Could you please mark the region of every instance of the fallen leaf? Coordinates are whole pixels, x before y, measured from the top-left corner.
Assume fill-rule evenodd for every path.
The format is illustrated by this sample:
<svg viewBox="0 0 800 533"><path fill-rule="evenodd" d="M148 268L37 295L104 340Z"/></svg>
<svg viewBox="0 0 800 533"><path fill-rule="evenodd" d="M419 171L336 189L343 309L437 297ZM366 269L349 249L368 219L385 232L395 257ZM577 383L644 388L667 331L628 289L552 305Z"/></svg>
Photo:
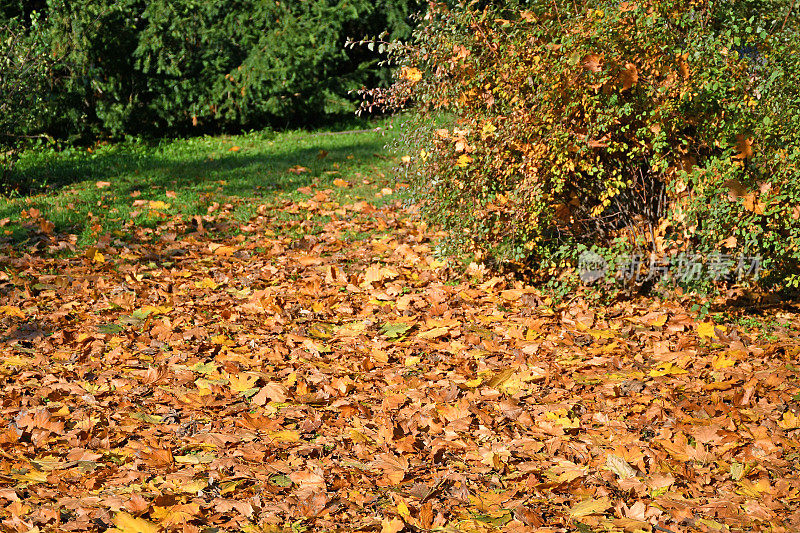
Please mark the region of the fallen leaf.
<svg viewBox="0 0 800 533"><path fill-rule="evenodd" d="M594 514L601 514L603 513L612 506L610 498L605 497L604 498L584 500L576 504L571 508L569 513L572 518L578 518Z"/></svg>
<svg viewBox="0 0 800 533"><path fill-rule="evenodd" d="M25 315L19 307L6 305L1 307L0 308L0 312L7 316L14 316L25 319Z"/></svg>
<svg viewBox="0 0 800 533"><path fill-rule="evenodd" d="M142 518L137 518L126 512L118 512L111 521L117 530L112 529L108 530L117 533L158 533L160 530L159 526Z"/></svg>
<svg viewBox="0 0 800 533"><path fill-rule="evenodd" d="M402 531L405 527L405 523L401 519L397 518L391 518L393 519L385 518L381 523L381 533L398 533Z"/></svg>
<svg viewBox="0 0 800 533"><path fill-rule="evenodd" d="M624 479L632 477L636 477L636 470L622 458L613 454L607 454L606 467L620 478Z"/></svg>

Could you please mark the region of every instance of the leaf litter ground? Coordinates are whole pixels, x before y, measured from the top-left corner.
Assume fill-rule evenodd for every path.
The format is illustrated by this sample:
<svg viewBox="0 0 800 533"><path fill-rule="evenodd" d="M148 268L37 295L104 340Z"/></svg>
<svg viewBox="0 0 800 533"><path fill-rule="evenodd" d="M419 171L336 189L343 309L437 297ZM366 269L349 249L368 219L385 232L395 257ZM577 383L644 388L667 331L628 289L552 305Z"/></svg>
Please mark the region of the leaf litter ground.
<svg viewBox="0 0 800 533"><path fill-rule="evenodd" d="M377 208L367 202L337 203L329 190L304 189L305 199L264 205L236 236L219 237L226 210L187 222L172 220L157 231L133 228L130 242L108 240L74 258L7 252L0 261L2 410L0 414L0 519L8 531L382 531L796 531L800 526L800 396L797 339L783 330L766 340L739 326L699 322L678 303L641 301L594 309L579 298L557 306L529 286L477 272L472 278L455 276L432 255L432 234L398 201Z"/></svg>

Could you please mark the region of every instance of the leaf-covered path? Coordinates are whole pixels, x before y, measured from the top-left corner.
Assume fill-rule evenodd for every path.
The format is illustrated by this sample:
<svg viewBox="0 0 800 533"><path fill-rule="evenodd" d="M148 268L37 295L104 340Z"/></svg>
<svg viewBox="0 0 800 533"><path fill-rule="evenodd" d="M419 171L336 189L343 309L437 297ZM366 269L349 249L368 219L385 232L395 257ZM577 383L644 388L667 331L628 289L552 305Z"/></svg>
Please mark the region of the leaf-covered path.
<svg viewBox="0 0 800 533"><path fill-rule="evenodd" d="M797 358L800 342L786 333L763 339L739 326L719 327L693 319L679 304L642 302L594 309L578 300L557 306L531 289L489 275L455 278L432 255L431 234L397 203L377 208L365 202L339 206L326 191L308 190L307 200L264 206L239 235L220 242L200 218L191 223L170 222L153 242L145 229L128 242L107 239L97 248L70 260L11 253L0 260L0 375L3 393L0 414L0 519L8 531L382 531L797 531L800 523L800 420ZM307 232L314 216L328 216L320 232Z"/></svg>

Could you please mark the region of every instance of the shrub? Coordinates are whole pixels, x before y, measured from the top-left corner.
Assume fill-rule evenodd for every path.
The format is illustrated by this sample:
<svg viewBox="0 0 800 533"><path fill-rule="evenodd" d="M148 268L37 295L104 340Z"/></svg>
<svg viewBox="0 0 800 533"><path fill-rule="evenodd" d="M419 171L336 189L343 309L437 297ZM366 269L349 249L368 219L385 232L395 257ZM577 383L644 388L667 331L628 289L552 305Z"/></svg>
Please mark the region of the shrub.
<svg viewBox="0 0 800 533"><path fill-rule="evenodd" d="M800 285L800 183L797 178L800 159L800 65L798 16L790 1L698 2L673 0L555 2L534 0L523 2L468 3L453 7L435 2L410 45L391 48L398 65L396 84L382 98L391 108L415 107L417 125L408 140L413 188L425 214L449 230L449 244L483 258L551 277L574 265L579 252L591 250L605 260L623 265L627 254L675 259L696 252L706 263L733 260L741 254L762 257L762 283L767 287ZM710 287L717 272L704 271L703 280L683 278L687 285Z"/></svg>
<svg viewBox="0 0 800 533"><path fill-rule="evenodd" d="M31 15L27 25L22 24L18 16L8 18L4 8L0 13L0 179L0 190L12 188L14 184L6 183L6 177L14 162L18 152L40 129L50 107L49 90L51 86L51 74L54 63L48 52L47 43L41 30L40 19L36 12Z"/></svg>

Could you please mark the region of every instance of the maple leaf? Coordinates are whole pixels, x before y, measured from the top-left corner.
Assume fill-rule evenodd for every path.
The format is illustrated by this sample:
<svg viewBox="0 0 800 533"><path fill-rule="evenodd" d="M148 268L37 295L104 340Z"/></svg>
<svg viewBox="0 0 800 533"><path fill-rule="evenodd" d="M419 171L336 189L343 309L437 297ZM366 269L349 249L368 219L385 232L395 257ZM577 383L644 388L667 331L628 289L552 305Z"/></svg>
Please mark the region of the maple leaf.
<svg viewBox="0 0 800 533"><path fill-rule="evenodd" d="M647 374L652 377L656 377L668 375L674 375L687 374L688 371L672 362L666 362L661 364L656 368L653 369Z"/></svg>
<svg viewBox="0 0 800 533"><path fill-rule="evenodd" d="M161 524L167 528L187 523L194 518L200 513L200 506L195 502L190 504L180 504L167 507L154 507L152 513L152 517L158 520Z"/></svg>
<svg viewBox="0 0 800 533"><path fill-rule="evenodd" d="M227 375L228 382L232 390L237 393L245 393L249 391L255 393L254 386L259 379L261 375L253 373L237 373Z"/></svg>
<svg viewBox="0 0 800 533"><path fill-rule="evenodd" d="M800 416L790 411L786 411L783 415L781 419L777 422L778 426L786 430L796 429L800 428Z"/></svg>
<svg viewBox="0 0 800 533"><path fill-rule="evenodd" d="M384 335L389 339L396 339L401 337L406 334L409 330L413 328L413 324L399 323L385 323L381 328L380 332Z"/></svg>

